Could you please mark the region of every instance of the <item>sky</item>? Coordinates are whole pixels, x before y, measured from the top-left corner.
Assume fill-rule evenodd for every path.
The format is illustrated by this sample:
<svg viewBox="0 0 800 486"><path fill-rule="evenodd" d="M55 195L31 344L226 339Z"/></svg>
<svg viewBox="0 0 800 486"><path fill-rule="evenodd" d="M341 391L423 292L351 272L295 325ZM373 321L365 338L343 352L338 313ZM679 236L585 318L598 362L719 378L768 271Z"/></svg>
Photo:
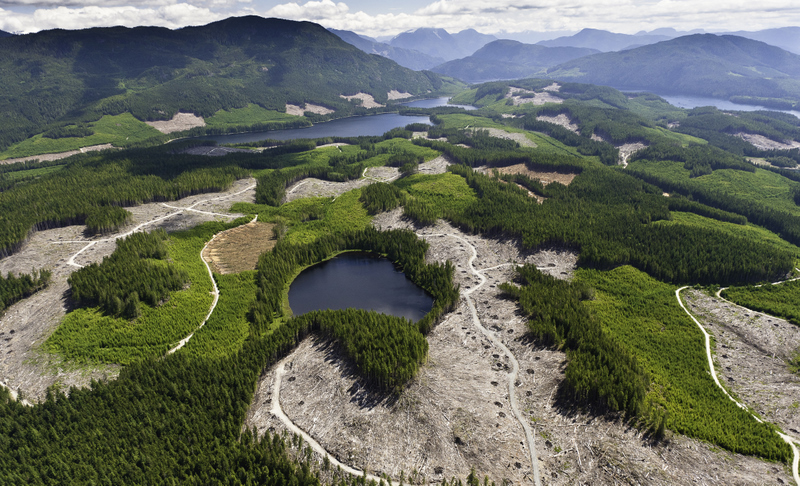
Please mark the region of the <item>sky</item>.
<svg viewBox="0 0 800 486"><path fill-rule="evenodd" d="M26 33L55 28L72 29L120 25L129 26L153 25L174 28L204 24L232 16L255 15L317 22L326 27L348 30L375 37L390 36L420 27L439 27L454 33L469 27L488 34L520 32L578 31L584 28L594 28L629 34L670 26L681 31L697 29L713 32L760 29L800 25L800 3L796 0L479 0L395 0L389 1L351 0L339 2L328 0L285 2L270 0L0 0L0 30L19 33Z"/></svg>

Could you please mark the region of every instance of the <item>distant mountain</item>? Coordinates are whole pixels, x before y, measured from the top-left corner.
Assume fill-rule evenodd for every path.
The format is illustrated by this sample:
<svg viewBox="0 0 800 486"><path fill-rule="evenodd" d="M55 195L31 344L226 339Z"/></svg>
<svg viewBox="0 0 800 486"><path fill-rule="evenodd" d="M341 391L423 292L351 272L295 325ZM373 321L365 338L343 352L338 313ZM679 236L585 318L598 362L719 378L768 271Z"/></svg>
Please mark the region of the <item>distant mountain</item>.
<svg viewBox="0 0 800 486"><path fill-rule="evenodd" d="M203 26L172 30L154 27L124 28L97 28L74 31L54 30L0 39L0 110L0 149L45 130L50 125L61 126L81 120L96 120L105 114L130 113L140 120L166 120L180 111L207 117L219 110L244 107L252 103L270 110L284 111L286 104L314 103L345 113L354 111L353 104L339 97L360 92L371 94L379 102L385 102L390 89L419 94L438 89L443 81L436 74L415 72L383 57L368 55L316 24L250 16L228 19Z"/></svg>
<svg viewBox="0 0 800 486"><path fill-rule="evenodd" d="M465 30L455 34L450 34L445 29L422 28L402 33L392 39L389 44L394 47L419 51L429 56L441 58L445 61L466 57L472 54L486 44L497 39L495 36L482 34L472 29Z"/></svg>
<svg viewBox="0 0 800 486"><path fill-rule="evenodd" d="M651 35L647 34L639 35L620 34L596 29L584 29L574 35L540 42L537 44L548 47L579 47L596 49L603 52L619 51L628 48L651 44L671 39L672 37L665 35Z"/></svg>
<svg viewBox="0 0 800 486"><path fill-rule="evenodd" d="M509 79L516 79L534 76L541 73L545 69L573 59L599 53L594 49L569 47L548 47L532 44L525 44L511 40L497 40L486 45L477 51L471 56L461 59L450 61L434 68L433 71L460 79L467 82L474 83L492 80Z"/></svg>
<svg viewBox="0 0 800 486"><path fill-rule="evenodd" d="M705 33L704 29L696 29L689 31L679 31L673 28L659 28L648 32L644 31L637 32L635 35L638 36L644 36L648 35L655 36L665 36L670 38L674 38L688 35Z"/></svg>
<svg viewBox="0 0 800 486"><path fill-rule="evenodd" d="M602 53L570 61L548 70L548 77L564 80L613 86L618 88L641 89L663 94L688 94L724 98L736 97L739 102L795 103L800 101L800 56L761 42L735 36L719 36L711 34L696 34L621 52Z"/></svg>
<svg viewBox="0 0 800 486"><path fill-rule="evenodd" d="M351 31L332 29L328 29L346 42L369 54L376 54L393 60L402 66L415 70L426 70L443 63L444 59L437 57L433 57L418 51L396 47L356 33Z"/></svg>
<svg viewBox="0 0 800 486"><path fill-rule="evenodd" d="M800 27L784 27L764 30L753 32L742 31L726 33L726 34L739 36L767 43L776 46L793 53L800 54Z"/></svg>
<svg viewBox="0 0 800 486"><path fill-rule="evenodd" d="M0 38L5 37L13 36L14 34L0 30Z"/></svg>
<svg viewBox="0 0 800 486"><path fill-rule="evenodd" d="M570 36L576 33L575 31L557 31L543 32L526 30L528 31L516 32L502 32L495 35L500 39L514 40L528 44L534 44L541 41L550 40L559 37Z"/></svg>

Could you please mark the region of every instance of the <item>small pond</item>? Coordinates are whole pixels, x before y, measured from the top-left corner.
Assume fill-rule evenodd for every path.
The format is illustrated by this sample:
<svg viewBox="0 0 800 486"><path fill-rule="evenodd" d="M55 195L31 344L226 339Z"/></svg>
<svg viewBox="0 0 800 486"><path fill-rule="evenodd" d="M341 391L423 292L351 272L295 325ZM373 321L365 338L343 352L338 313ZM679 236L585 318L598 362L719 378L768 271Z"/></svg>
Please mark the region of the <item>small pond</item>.
<svg viewBox="0 0 800 486"><path fill-rule="evenodd" d="M399 271L390 260L369 253L359 252L346 252L334 258L308 268L301 273L291 284L288 296L290 306L294 315L300 315L314 310L334 310L352 308L363 309L406 318L415 323L432 309L433 298Z"/></svg>

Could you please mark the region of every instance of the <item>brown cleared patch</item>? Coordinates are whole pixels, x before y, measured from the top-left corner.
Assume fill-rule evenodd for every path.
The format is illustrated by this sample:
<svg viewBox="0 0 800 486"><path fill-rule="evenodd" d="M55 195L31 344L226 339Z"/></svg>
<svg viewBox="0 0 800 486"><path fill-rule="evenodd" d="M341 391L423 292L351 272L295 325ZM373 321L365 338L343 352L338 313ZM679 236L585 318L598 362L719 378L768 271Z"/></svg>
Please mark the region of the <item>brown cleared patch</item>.
<svg viewBox="0 0 800 486"><path fill-rule="evenodd" d="M259 222L253 222L219 233L206 248L203 254L203 258L210 263L214 272L222 274L238 273L243 271L255 269L259 257L262 253L271 249L275 246L276 242L272 231L273 225Z"/></svg>
<svg viewBox="0 0 800 486"><path fill-rule="evenodd" d="M486 173L491 173L491 171L496 170L502 174L519 174L527 176L534 180L538 180L546 185L553 182L558 182L564 185L569 185L577 175L576 173L566 173L542 171L533 171L523 164L519 164L511 166L488 169Z"/></svg>
<svg viewBox="0 0 800 486"><path fill-rule="evenodd" d="M148 125L165 134L187 130L196 127L202 127L206 125L203 118L192 113L182 113L180 112L175 114L171 120L161 121L150 121L144 122Z"/></svg>

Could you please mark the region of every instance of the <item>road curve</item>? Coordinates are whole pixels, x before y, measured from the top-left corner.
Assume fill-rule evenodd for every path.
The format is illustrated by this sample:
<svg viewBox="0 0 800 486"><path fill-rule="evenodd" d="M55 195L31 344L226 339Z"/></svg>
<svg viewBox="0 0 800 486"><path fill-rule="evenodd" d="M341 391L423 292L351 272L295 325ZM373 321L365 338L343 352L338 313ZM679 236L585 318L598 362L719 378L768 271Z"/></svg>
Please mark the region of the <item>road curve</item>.
<svg viewBox="0 0 800 486"><path fill-rule="evenodd" d="M746 406L734 399L720 383L713 363L710 342L710 335L700 323L688 310L684 305L680 297L680 292L689 287L685 286L676 290L675 294L680 306L684 311L695 323L699 327L703 334L705 339L705 345L709 369L712 377L717 386L722 390L725 395L739 407L745 410L749 410ZM793 453L792 470L793 477L797 486L800 486L800 452L795 444L800 442L799 440L777 431L776 432L791 448ZM762 419L751 413L751 416L760 423L763 423Z"/></svg>
<svg viewBox="0 0 800 486"><path fill-rule="evenodd" d="M528 445L535 486L542 486L538 466L538 459L535 447L534 436L525 416L521 413L516 396L516 382L519 371L519 363L511 351L491 332L482 325L478 316L471 294L486 283L486 277L481 273L498 267L515 264L504 264L478 271L474 266L474 261L477 257L477 252L474 246L467 240L455 234L416 234L420 237L450 236L461 241L470 247L472 254L468 262L468 266L471 272L481 280L480 284L463 292L473 318L473 322L483 335L504 352L512 364L512 370L508 377L509 398L512 411L523 429Z"/></svg>

